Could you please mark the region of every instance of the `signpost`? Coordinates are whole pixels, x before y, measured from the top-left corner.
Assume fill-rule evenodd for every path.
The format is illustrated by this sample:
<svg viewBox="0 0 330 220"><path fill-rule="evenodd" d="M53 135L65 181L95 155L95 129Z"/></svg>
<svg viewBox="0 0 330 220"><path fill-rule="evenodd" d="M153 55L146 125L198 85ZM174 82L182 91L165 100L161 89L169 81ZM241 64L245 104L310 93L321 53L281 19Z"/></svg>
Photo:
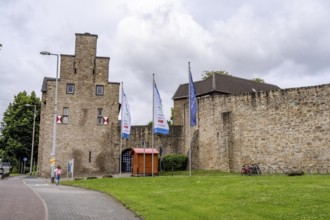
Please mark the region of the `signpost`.
<svg viewBox="0 0 330 220"><path fill-rule="evenodd" d="M23 169L23 174L25 174L25 168L27 160L27 157L24 157L23 160L24 164Z"/></svg>
<svg viewBox="0 0 330 220"><path fill-rule="evenodd" d="M51 174L52 172L51 177L51 183L54 183L55 177L54 176L55 164L56 160L55 162L55 157L53 156L52 155L50 160Z"/></svg>
<svg viewBox="0 0 330 220"><path fill-rule="evenodd" d="M50 161L50 165L51 167L55 167L55 157L51 157Z"/></svg>
<svg viewBox="0 0 330 220"><path fill-rule="evenodd" d="M67 179L69 177L69 173L71 173L71 178L73 178L74 168L74 159L72 159L68 161L67 164Z"/></svg>

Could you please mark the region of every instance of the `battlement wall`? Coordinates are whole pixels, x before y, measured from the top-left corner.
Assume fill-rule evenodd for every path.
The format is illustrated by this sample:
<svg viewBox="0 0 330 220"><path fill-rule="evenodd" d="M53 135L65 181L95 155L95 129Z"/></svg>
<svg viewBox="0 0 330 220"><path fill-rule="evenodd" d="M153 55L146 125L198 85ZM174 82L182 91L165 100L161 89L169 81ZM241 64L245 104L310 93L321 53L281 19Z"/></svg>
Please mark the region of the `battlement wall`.
<svg viewBox="0 0 330 220"><path fill-rule="evenodd" d="M194 129L198 134L198 138L193 145L193 155L195 155L195 168L204 169L218 169L226 171L239 171L242 164L257 162L266 167L309 167L328 166L330 159L330 84L323 85L245 94L220 96L211 96L198 98L198 126ZM186 130L184 137L188 138Z"/></svg>

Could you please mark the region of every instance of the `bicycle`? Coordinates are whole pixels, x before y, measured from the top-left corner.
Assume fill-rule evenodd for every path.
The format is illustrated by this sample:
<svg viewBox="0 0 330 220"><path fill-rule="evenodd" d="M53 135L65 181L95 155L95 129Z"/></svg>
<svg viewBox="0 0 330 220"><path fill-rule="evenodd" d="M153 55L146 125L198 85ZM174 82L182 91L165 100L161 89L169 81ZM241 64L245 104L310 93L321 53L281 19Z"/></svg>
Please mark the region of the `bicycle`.
<svg viewBox="0 0 330 220"><path fill-rule="evenodd" d="M292 169L288 167L284 167L283 169L283 173L286 174L293 172L292 171Z"/></svg>
<svg viewBox="0 0 330 220"><path fill-rule="evenodd" d="M284 172L280 167L276 167L275 170L276 175L277 174L284 173Z"/></svg>
<svg viewBox="0 0 330 220"><path fill-rule="evenodd" d="M256 162L255 164L251 164L250 168L252 176L253 175L261 175L262 173L260 168L258 164Z"/></svg>
<svg viewBox="0 0 330 220"><path fill-rule="evenodd" d="M241 173L242 177L244 175L250 175L251 177L251 170L249 165L248 164L244 164L243 166L242 164Z"/></svg>
<svg viewBox="0 0 330 220"><path fill-rule="evenodd" d="M274 171L273 167L268 167L267 171L269 175L270 174L273 174L274 172Z"/></svg>
<svg viewBox="0 0 330 220"><path fill-rule="evenodd" d="M261 174L263 174L267 173L267 169L264 167L260 167Z"/></svg>
<svg viewBox="0 0 330 220"><path fill-rule="evenodd" d="M328 169L326 168L324 168L321 166L317 168L318 175L319 174L327 174L328 173Z"/></svg>

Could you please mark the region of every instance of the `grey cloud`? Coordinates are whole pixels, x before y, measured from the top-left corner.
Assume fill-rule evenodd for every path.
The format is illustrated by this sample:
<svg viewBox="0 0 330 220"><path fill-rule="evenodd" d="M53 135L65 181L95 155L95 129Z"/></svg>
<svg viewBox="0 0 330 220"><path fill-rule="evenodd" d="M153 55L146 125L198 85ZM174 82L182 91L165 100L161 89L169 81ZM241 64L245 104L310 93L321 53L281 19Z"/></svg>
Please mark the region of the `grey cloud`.
<svg viewBox="0 0 330 220"><path fill-rule="evenodd" d="M110 56L110 73L109 80L113 82L124 82L125 91L131 106L133 124L146 124L151 120L152 80L152 73L156 73L156 82L161 95L166 116L169 118L172 105L172 97L179 84L187 83L188 63L190 60L194 81L200 80L203 71L223 69L239 77L252 78L257 76L283 88L329 83L330 79L328 59L330 52L330 24L329 19L330 2L322 0L294 0L290 1L282 0L271 1L257 0L240 0L236 1L216 0L204 1L200 0L142 1L127 0L123 1L68 1L60 0L56 1L17 0L15 1L0 1L0 42L4 45L0 53L1 81L0 98L12 99L17 92L26 90L30 93L33 89L40 96L40 87L44 76L55 77L56 59L39 55L40 50L48 50L55 53L74 54L74 34L88 32L98 35L98 56Z"/></svg>

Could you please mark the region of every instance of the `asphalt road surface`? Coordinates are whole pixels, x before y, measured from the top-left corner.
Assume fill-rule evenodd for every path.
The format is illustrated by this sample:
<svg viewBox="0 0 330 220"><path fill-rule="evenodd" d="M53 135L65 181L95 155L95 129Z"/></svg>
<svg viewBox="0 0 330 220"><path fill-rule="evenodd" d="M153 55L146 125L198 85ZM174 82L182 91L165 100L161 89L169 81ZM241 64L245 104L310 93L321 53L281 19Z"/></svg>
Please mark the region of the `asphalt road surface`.
<svg viewBox="0 0 330 220"><path fill-rule="evenodd" d="M141 219L111 197L105 194L99 192L61 185L57 186L44 179L38 178L34 178L23 176L17 176L0 180L0 219L4 220L77 220L126 220Z"/></svg>

